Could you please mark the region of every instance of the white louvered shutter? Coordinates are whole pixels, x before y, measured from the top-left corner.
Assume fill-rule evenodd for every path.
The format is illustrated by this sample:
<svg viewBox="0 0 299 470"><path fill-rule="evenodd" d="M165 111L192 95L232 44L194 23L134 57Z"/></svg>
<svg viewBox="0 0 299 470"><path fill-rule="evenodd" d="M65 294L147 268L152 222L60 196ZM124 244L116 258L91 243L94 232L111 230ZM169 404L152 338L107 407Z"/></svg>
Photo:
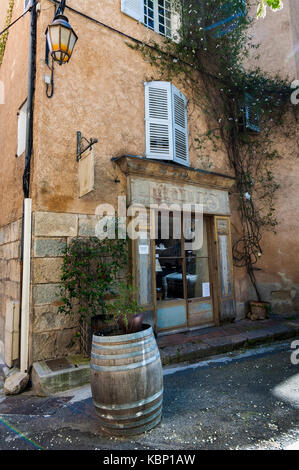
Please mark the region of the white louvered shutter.
<svg viewBox="0 0 299 470"><path fill-rule="evenodd" d="M141 23L144 23L144 0L121 0L121 11L129 16L133 18Z"/></svg>
<svg viewBox="0 0 299 470"><path fill-rule="evenodd" d="M146 132L146 157L148 158L166 160L174 160L173 145L172 112L172 100L171 83L159 81L160 82L145 82L145 110Z"/></svg>
<svg viewBox="0 0 299 470"><path fill-rule="evenodd" d="M173 129L174 151L174 161L183 165L189 166L188 136L187 109L187 100L185 96L172 84L172 97L173 119Z"/></svg>

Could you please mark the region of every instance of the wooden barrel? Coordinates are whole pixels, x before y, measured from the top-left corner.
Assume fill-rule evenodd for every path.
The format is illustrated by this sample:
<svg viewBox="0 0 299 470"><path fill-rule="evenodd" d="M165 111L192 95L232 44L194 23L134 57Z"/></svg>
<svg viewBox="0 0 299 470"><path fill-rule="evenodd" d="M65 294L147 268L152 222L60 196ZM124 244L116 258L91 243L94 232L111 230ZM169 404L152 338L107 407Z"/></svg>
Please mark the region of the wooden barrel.
<svg viewBox="0 0 299 470"><path fill-rule="evenodd" d="M91 358L91 387L94 406L103 431L111 435L120 435L124 436L138 434L150 429L160 423L162 414L163 384L162 368L160 355L152 329L149 325L143 325L143 330L136 333L117 336L101 336L93 335Z"/></svg>

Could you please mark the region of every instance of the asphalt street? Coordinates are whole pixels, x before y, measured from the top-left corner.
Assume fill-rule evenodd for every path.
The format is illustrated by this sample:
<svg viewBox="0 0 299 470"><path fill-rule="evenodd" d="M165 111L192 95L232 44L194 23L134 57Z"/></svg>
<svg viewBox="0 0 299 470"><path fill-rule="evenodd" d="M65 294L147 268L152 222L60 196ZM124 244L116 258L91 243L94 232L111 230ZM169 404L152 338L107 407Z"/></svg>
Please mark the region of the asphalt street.
<svg viewBox="0 0 299 470"><path fill-rule="evenodd" d="M289 342L268 347L216 358L212 361L208 361L165 370L164 385L163 421L158 427L143 435L128 439L108 438L101 433L93 408L88 387L77 390L71 393L53 397L42 398L33 396L30 391L16 397L6 397L0 392L0 450L21 449L59 449L146 450L241 449L274 449L299 448L299 365L293 365L290 359L291 351Z"/></svg>

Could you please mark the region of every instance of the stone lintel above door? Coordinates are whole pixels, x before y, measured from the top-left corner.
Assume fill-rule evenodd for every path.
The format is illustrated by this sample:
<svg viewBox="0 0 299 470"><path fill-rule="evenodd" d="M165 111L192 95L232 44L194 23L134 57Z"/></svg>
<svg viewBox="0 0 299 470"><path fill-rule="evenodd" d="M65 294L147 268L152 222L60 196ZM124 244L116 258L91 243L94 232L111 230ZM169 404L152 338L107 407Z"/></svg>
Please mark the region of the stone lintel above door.
<svg viewBox="0 0 299 470"><path fill-rule="evenodd" d="M113 159L127 177L128 187L128 204L141 204L147 207L152 204L165 204L169 205L174 204L178 205L182 208L184 204L203 204L203 213L218 215L230 215L229 198L229 192L235 181L233 177L203 170L192 168L184 168L171 163L158 161L152 161L141 157L129 156L118 157Z"/></svg>

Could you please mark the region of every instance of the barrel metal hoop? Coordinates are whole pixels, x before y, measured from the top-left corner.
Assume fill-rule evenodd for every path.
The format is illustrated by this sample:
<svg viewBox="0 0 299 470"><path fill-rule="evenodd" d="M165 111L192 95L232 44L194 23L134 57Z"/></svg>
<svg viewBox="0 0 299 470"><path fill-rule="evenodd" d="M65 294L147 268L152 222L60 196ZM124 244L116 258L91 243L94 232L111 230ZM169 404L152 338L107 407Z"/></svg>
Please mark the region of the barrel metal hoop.
<svg viewBox="0 0 299 470"><path fill-rule="evenodd" d="M91 369L98 371L112 372L123 371L139 368L149 364L155 361L156 360L160 359L160 354L159 352L154 356L152 357L142 361L135 363L122 365L108 366L98 366L92 363L90 365Z"/></svg>
<svg viewBox="0 0 299 470"><path fill-rule="evenodd" d="M119 420L129 420L133 418L137 418L143 416L145 416L151 413L162 406L163 398L153 406L144 410L135 413L130 415L106 415L99 412L100 409L96 402L93 402L95 407L99 410L97 410L97 415L102 418L105 419L113 421L114 420L118 421Z"/></svg>
<svg viewBox="0 0 299 470"><path fill-rule="evenodd" d="M152 336L148 339L132 343L130 343L119 345L111 345L107 344L107 345L92 344L92 348L96 349L111 350L118 349L133 348L137 347L142 346L151 342L155 341L154 337Z"/></svg>
<svg viewBox="0 0 299 470"><path fill-rule="evenodd" d="M136 408L152 402L159 398L163 393L163 386L160 391L153 395L147 398L140 400L139 401L125 404L116 405L100 404L94 401L93 400L94 405L98 408L109 410L124 410L132 408Z"/></svg>
<svg viewBox="0 0 299 470"><path fill-rule="evenodd" d="M157 349L157 345L155 343L154 345L146 349L140 350L136 352L126 353L128 354L108 355L102 355L91 352L91 357L97 359L105 359L109 360L114 359L122 359L139 356L143 356Z"/></svg>
<svg viewBox="0 0 299 470"><path fill-rule="evenodd" d="M112 424L101 421L102 426L103 426L110 429L121 429L134 428L134 427L138 429L139 426L147 423L154 420L154 419L159 417L162 413L161 409L156 412L156 413L149 417L132 423L122 424Z"/></svg>
<svg viewBox="0 0 299 470"><path fill-rule="evenodd" d="M104 343L125 342L135 339L145 338L146 337L153 334L153 332L152 327L150 327L145 330L138 332L130 334L126 334L117 336L101 336L93 335L93 341L99 343L103 342Z"/></svg>

